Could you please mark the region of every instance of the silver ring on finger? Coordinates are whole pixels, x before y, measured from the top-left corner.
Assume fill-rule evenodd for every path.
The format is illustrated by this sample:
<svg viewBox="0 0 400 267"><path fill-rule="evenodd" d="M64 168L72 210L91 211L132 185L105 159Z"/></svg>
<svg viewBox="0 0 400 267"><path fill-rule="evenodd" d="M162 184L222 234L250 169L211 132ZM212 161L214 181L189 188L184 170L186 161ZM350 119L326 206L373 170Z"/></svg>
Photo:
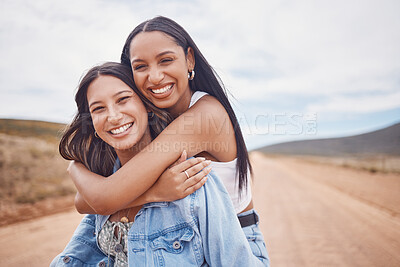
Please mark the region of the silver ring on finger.
<svg viewBox="0 0 400 267"><path fill-rule="evenodd" d="M186 170L184 172L187 178L188 180L190 176L189 175Z"/></svg>

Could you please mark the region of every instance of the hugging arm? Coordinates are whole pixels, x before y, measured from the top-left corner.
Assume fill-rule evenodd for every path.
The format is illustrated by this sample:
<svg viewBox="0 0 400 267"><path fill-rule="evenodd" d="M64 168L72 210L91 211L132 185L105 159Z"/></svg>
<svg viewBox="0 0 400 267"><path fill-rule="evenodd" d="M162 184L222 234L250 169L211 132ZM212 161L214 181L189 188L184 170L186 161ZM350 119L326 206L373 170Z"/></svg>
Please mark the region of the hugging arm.
<svg viewBox="0 0 400 267"><path fill-rule="evenodd" d="M190 161L186 162L186 151L184 151L178 161L172 166L163 172L159 179L143 194L127 205L126 208L138 206L151 202L166 201L172 201L183 198L200 188L207 181L207 174L211 171L210 167L203 168L209 165L210 161L202 161L200 157L194 161ZM85 214L95 214L108 215L97 211L88 204L78 192L75 198L75 205L78 212ZM182 173L185 169L191 175L190 179L186 177L186 174ZM197 163L199 158L201 161Z"/></svg>
<svg viewBox="0 0 400 267"><path fill-rule="evenodd" d="M76 163L69 166L68 171L80 194L90 207L100 214L111 214L130 205L152 186L158 178L181 154L183 150L187 150L189 158L203 151L210 151L209 147L216 142L222 142L226 141L226 137L219 132L215 127L208 127L211 125L218 125L226 122L227 115L223 107L216 99L204 96L209 100L205 101L201 99L191 108L172 122L158 137L117 171L106 179L102 176L93 173L88 170L81 164ZM199 163L200 159L193 158L184 162L183 164L187 162L189 167L194 161ZM175 175L186 175L182 172L185 168Z"/></svg>

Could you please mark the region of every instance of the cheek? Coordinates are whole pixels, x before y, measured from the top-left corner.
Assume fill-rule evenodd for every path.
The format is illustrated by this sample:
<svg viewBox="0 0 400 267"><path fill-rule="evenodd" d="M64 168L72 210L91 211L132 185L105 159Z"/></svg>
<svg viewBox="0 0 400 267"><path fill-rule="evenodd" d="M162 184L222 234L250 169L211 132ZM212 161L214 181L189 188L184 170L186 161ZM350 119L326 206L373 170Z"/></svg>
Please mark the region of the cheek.
<svg viewBox="0 0 400 267"><path fill-rule="evenodd" d="M144 79L144 75L139 73L138 74L134 74L133 76L136 87L142 92L144 93L146 91L143 89L145 80Z"/></svg>
<svg viewBox="0 0 400 267"><path fill-rule="evenodd" d="M91 116L94 129L95 129L95 131L99 133L102 128L102 122L100 116L96 115L94 115L92 114Z"/></svg>
<svg viewBox="0 0 400 267"><path fill-rule="evenodd" d="M146 110L143 106L143 109L140 109L137 117L138 119L139 127L140 131L142 131L148 127L148 115Z"/></svg>
<svg viewBox="0 0 400 267"><path fill-rule="evenodd" d="M139 131L141 131L141 129L146 128L148 123L148 116L147 111L144 105L140 100L139 100L132 102L129 107L129 110L127 110L127 114L130 114L135 120L137 124Z"/></svg>
<svg viewBox="0 0 400 267"><path fill-rule="evenodd" d="M174 71L175 76L181 84L186 85L184 84L188 84L188 72L186 67L182 66L178 67L180 68L175 68Z"/></svg>
<svg viewBox="0 0 400 267"><path fill-rule="evenodd" d="M141 119L140 126L140 131L141 135L143 135L148 127L148 120L147 115Z"/></svg>

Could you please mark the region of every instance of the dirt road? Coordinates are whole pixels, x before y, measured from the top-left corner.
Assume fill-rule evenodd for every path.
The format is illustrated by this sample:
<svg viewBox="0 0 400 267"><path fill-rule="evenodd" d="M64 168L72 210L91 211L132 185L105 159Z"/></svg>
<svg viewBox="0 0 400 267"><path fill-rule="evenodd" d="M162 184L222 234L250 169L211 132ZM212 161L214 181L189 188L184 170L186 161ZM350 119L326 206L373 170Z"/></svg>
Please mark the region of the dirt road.
<svg viewBox="0 0 400 267"><path fill-rule="evenodd" d="M301 161L288 158L267 158L259 154L253 154L251 158L254 165L255 177L254 190L256 206L261 215L261 225L270 255L272 266L400 266L400 175L374 174L363 171Z"/></svg>
<svg viewBox="0 0 400 267"><path fill-rule="evenodd" d="M286 158L268 158L254 152L251 156L255 173L254 188L254 200L261 217L261 225L270 255L272 266L400 266L400 176L391 174L372 174L367 172ZM68 241L82 216L72 211L49 216L0 228L0 266L48 266L53 257L61 251Z"/></svg>
<svg viewBox="0 0 400 267"><path fill-rule="evenodd" d="M83 216L79 214L71 207L71 211L56 214L29 221L18 223L0 228L0 267L31 267L48 266L54 257L63 250Z"/></svg>

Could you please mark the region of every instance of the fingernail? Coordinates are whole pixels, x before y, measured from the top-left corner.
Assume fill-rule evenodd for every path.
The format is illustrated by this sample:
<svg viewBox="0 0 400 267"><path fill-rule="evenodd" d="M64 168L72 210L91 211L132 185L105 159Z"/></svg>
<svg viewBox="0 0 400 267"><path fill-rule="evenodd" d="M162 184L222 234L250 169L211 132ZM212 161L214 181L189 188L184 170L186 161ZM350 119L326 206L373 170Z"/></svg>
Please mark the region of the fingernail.
<svg viewBox="0 0 400 267"><path fill-rule="evenodd" d="M201 159L199 160L203 161L206 159L204 157L197 157L197 159Z"/></svg>
<svg viewBox="0 0 400 267"><path fill-rule="evenodd" d="M204 161L205 164L208 165L211 163L211 160L208 160Z"/></svg>

